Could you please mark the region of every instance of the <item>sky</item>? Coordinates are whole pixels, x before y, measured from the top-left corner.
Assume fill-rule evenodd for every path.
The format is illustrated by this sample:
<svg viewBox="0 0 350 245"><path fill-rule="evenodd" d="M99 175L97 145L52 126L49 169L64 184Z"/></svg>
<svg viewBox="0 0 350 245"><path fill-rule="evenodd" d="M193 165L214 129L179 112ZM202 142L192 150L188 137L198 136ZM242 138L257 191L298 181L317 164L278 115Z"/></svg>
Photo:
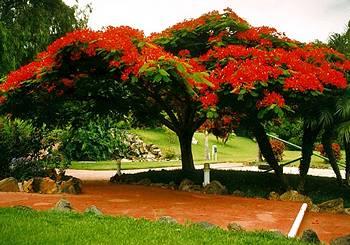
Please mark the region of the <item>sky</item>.
<svg viewBox="0 0 350 245"><path fill-rule="evenodd" d="M89 22L89 26L93 29L99 29L105 26L113 25L111 26L127 25L144 31L146 35L155 32L159 32L172 25L185 19L195 18L207 12L214 10L222 10L229 7L253 26L261 26L265 25L275 27L278 31L283 32L289 37L300 41L307 42L316 40L327 41L329 34L343 32L350 19L350 0L175 0L79 0L81 6L91 3L93 10ZM76 0L63 0L69 5L73 5Z"/></svg>

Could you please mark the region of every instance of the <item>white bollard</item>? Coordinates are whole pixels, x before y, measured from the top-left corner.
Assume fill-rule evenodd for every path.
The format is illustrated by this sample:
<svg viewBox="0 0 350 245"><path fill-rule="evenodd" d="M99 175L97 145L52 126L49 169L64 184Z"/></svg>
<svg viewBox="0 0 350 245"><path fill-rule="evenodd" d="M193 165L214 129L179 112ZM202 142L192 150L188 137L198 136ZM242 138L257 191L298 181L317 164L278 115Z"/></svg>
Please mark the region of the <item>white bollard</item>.
<svg viewBox="0 0 350 245"><path fill-rule="evenodd" d="M121 160L117 160L117 175L120 176L121 176Z"/></svg>
<svg viewBox="0 0 350 245"><path fill-rule="evenodd" d="M205 163L204 166L203 173L204 171L204 180L203 185L204 187L210 183L210 165L209 163Z"/></svg>
<svg viewBox="0 0 350 245"><path fill-rule="evenodd" d="M214 145L212 147L212 159L213 161L217 161L218 159L218 155L217 157L218 154L217 147L218 146Z"/></svg>
<svg viewBox="0 0 350 245"><path fill-rule="evenodd" d="M300 226L303 219L308 206L306 203L303 203L297 216L288 234L288 237L293 238L295 237L298 231Z"/></svg>

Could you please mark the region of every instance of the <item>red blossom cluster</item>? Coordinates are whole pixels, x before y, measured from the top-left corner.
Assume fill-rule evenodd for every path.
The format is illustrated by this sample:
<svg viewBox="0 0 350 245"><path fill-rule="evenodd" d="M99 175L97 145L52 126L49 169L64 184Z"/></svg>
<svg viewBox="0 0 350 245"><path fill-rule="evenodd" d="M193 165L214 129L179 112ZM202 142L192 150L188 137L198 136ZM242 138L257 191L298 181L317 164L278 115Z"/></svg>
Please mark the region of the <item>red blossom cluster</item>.
<svg viewBox="0 0 350 245"><path fill-rule="evenodd" d="M269 107L271 105L275 105L281 108L285 105L285 101L282 95L276 92L271 92L265 91L264 94L264 98L256 103L258 104L256 105L258 109L263 108Z"/></svg>
<svg viewBox="0 0 350 245"><path fill-rule="evenodd" d="M102 49L109 52L115 50L119 50L122 54L118 62L119 66L122 62L126 66L132 66L138 58L139 54L137 48L133 42L134 39L143 40L143 33L129 27L123 26L121 27L109 27L102 31L94 31L86 29L72 32L63 37L58 39L48 46L47 50L37 55L37 60L22 67L17 70L10 73L7 77L4 83L0 84L0 91L5 92L20 87L21 83L28 80L41 77L41 72L50 70L55 66L60 66L57 56L58 52L68 46L76 44L81 49L75 50L70 54L71 61L79 60L82 56L82 54L89 56L94 56L98 50ZM65 85L72 86L72 82L67 82L67 80L61 80ZM116 66L117 62L113 62L112 65Z"/></svg>
<svg viewBox="0 0 350 245"><path fill-rule="evenodd" d="M216 94L207 92L207 93L200 97L200 100L204 108L206 109L210 107L215 106L218 102L218 98Z"/></svg>

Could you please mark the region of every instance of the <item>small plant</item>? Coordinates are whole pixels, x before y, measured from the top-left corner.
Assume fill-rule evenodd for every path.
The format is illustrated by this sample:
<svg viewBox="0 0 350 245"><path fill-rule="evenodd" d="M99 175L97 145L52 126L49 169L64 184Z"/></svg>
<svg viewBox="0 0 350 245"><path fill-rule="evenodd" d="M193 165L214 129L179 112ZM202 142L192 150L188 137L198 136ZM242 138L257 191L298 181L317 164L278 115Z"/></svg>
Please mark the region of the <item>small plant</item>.
<svg viewBox="0 0 350 245"><path fill-rule="evenodd" d="M283 155L285 148L285 144L283 142L273 139L271 139L270 142L273 152L277 161L282 161L283 159Z"/></svg>
<svg viewBox="0 0 350 245"><path fill-rule="evenodd" d="M336 143L332 143L332 148L334 155L336 159L336 160L340 160L342 158L341 153L341 149L340 145ZM315 150L319 152L322 156L326 156L326 155L323 144L318 144L317 146L316 144Z"/></svg>
<svg viewBox="0 0 350 245"><path fill-rule="evenodd" d="M176 157L176 152L174 151L175 150L169 147L166 148L162 150L164 151L162 151L164 159L169 160L175 159Z"/></svg>

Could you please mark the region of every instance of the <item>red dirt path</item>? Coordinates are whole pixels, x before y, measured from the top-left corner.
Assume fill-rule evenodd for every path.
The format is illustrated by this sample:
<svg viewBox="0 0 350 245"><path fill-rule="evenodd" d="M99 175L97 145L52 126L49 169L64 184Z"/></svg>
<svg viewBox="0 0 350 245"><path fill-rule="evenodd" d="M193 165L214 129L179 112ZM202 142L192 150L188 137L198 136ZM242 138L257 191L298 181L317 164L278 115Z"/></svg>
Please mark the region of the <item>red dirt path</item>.
<svg viewBox="0 0 350 245"><path fill-rule="evenodd" d="M84 193L80 195L68 195L64 194L54 195L29 194L25 193L0 193L0 207L7 207L17 205L23 205L30 206L39 210L46 210L52 208L57 201L61 198L67 198L76 210L82 211L87 207L91 205L97 206L103 213L113 215L125 215L140 218L142 217L154 220L166 215L174 217L181 223L188 221L205 221L216 224L224 228L231 222L235 222L243 226L245 229L252 230L262 229L267 230L278 230L285 234L287 234L302 204L291 202L271 201L263 199L254 199L229 196L209 195L168 190L155 187L148 187L132 185L119 185L102 182L89 182L84 184ZM328 242L332 239L350 233L350 216L342 215L318 214L308 213L302 225L301 230L311 228L317 231L321 240Z"/></svg>

